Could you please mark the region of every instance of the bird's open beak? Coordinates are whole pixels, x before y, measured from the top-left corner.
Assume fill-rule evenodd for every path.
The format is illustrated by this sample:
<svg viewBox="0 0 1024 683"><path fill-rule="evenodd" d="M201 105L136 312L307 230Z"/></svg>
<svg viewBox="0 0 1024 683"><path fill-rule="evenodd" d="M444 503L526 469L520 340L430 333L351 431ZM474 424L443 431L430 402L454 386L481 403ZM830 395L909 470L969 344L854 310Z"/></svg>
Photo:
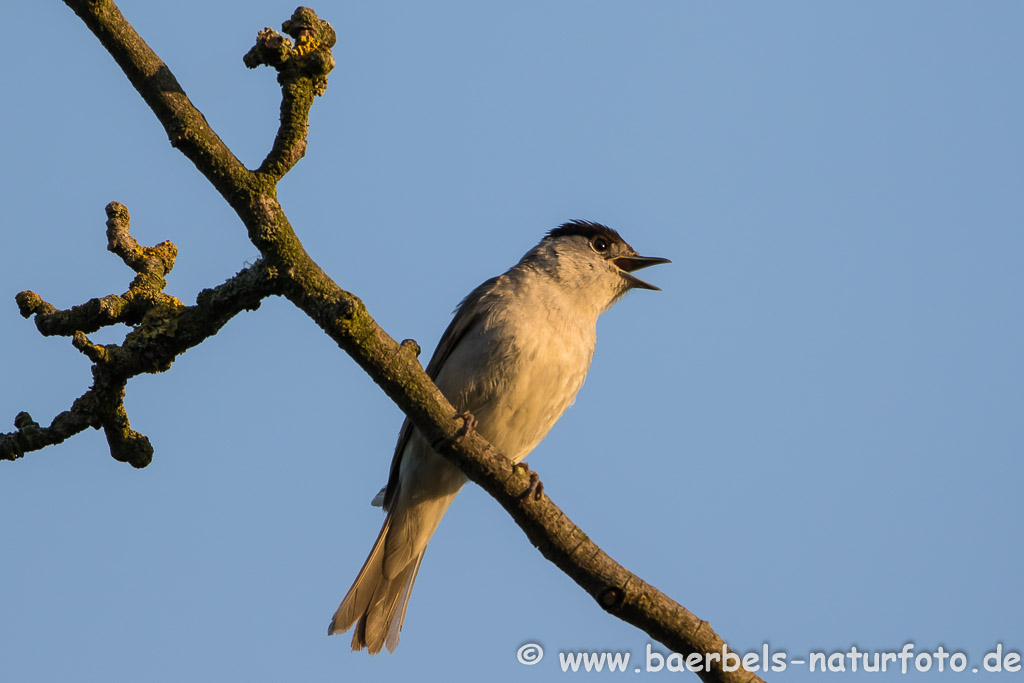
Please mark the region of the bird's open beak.
<svg viewBox="0 0 1024 683"><path fill-rule="evenodd" d="M671 263L670 259L658 257L649 257L634 255L636 256L624 256L611 259L612 262L622 271L622 275L633 287L646 289L660 291L660 288L641 279L633 275L631 272L655 265L667 263Z"/></svg>

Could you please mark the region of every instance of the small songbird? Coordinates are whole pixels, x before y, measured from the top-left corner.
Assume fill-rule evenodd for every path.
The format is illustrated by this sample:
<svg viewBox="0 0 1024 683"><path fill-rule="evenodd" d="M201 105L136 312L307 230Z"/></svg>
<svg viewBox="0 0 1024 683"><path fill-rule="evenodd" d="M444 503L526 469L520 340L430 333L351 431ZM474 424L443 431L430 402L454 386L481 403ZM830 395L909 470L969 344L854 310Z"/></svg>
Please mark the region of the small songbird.
<svg viewBox="0 0 1024 683"><path fill-rule="evenodd" d="M478 286L462 301L425 370L455 408L473 414L478 432L516 464L536 447L575 398L588 372L595 346L597 318L632 288L659 290L631 273L639 269L671 261L664 258L640 256L613 230L596 222L574 220L552 230L512 268ZM390 652L397 646L411 591L429 539L467 478L458 468L436 453L407 419L401 428L386 487L372 501L388 512L372 550L329 625L328 633L344 632L355 624L352 650L367 648L372 656L386 646Z"/></svg>

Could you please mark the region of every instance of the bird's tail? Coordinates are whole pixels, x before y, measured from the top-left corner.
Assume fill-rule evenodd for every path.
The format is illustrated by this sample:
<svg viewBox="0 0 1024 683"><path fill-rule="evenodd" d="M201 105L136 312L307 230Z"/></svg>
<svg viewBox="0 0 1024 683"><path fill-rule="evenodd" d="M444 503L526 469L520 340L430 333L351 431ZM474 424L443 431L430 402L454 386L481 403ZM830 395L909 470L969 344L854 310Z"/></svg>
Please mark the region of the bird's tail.
<svg viewBox="0 0 1024 683"><path fill-rule="evenodd" d="M378 653L385 644L390 653L397 646L409 599L425 549L420 550L392 579L386 578L384 570L385 547L394 515L389 514L368 557L354 582L335 613L328 628L328 634L347 631L352 625L356 624L352 639L352 650L368 649L371 655Z"/></svg>

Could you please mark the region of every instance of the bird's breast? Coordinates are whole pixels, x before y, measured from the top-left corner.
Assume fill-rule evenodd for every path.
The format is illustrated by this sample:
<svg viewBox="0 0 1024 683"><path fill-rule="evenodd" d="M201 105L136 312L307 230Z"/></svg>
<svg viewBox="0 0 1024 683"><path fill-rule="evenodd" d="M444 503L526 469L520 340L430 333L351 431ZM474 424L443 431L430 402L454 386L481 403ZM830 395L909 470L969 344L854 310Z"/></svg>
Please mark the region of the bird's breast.
<svg viewBox="0 0 1024 683"><path fill-rule="evenodd" d="M478 420L477 430L508 457L517 463L539 443L574 400L585 379L592 358L595 341L595 324L551 310L510 311L490 316L468 334L446 363L438 378L438 385L457 409L471 411Z"/></svg>

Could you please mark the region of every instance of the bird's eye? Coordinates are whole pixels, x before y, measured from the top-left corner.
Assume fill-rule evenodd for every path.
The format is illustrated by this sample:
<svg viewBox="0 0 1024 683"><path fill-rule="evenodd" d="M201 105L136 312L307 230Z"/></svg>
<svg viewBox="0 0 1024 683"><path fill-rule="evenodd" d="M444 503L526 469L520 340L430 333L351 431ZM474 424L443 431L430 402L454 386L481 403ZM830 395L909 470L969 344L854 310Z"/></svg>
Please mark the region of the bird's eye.
<svg viewBox="0 0 1024 683"><path fill-rule="evenodd" d="M598 252L604 252L608 250L610 246L609 242L606 238L598 236L592 240L592 247Z"/></svg>

